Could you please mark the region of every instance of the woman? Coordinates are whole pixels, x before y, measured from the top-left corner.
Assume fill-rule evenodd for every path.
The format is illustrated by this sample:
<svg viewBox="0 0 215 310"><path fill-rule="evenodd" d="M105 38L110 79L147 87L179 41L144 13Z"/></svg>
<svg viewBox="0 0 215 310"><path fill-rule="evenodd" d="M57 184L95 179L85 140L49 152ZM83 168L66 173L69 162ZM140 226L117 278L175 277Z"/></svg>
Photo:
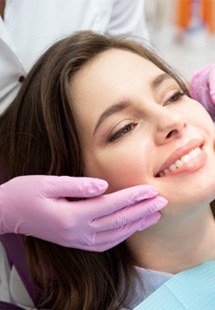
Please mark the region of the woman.
<svg viewBox="0 0 215 310"><path fill-rule="evenodd" d="M108 33L115 35L131 34L139 38L149 39L144 13L144 0L108 0L82 0L78 1L66 0L31 0L31 5L27 0L13 1L0 0L0 115L8 107L17 94L26 75L35 62L42 54L46 48L58 40L78 30L85 29ZM159 213L148 215L143 211L149 206L146 199L136 216L139 221L139 225L132 225L125 209L118 213L118 218L126 218L128 225L121 225L120 219L117 220L119 229L112 233L111 229L106 232L107 237L103 244L97 245L96 240L99 232L89 229L88 223L96 217L98 206L96 198L105 192L108 184L102 180L97 180L85 178L50 176L21 176L3 184L1 179L0 194L0 239L4 239L6 233L17 233L29 235L65 246L94 251L100 251L108 249L126 239L128 235L141 228L150 226L159 220ZM106 198L106 203L102 207L104 217L112 211L114 213L116 209L120 210L118 206L122 209L131 203L130 194L130 188ZM138 201L138 195L150 198L154 196L156 201L157 191L149 186L136 189L136 197ZM82 198L83 210L89 209L88 216L79 212L75 201L68 203L64 197L77 197ZM115 227L115 214L108 216L108 221ZM84 198L94 197L91 206ZM80 236L79 225L85 221L82 227L82 233ZM53 227L60 232L56 237ZM27 206L32 200L31 209ZM0 286L0 301L2 296ZM3 272L0 265L0 274ZM58 191L53 190L57 187Z"/></svg>
<svg viewBox="0 0 215 310"><path fill-rule="evenodd" d="M214 199L215 187L213 180L215 176L214 127L211 119L203 107L196 101L189 98L185 84L168 66L151 51L132 41L124 39L115 39L88 32L80 32L53 45L39 60L29 74L17 97L1 119L0 135L5 138L0 141L5 181L19 175L32 174L46 174L97 177L107 180L109 184L108 192L114 192L127 187L147 183L159 188L160 194L168 199L169 205L162 213L163 217L155 226L142 232L136 233L123 244L103 253L95 253L65 248L30 237L24 238L31 272L35 281L44 291L43 301L53 309L109 309L132 308L175 273L215 258L215 224L209 203ZM148 285L153 276L152 286ZM101 196L101 206L105 198Z"/></svg>

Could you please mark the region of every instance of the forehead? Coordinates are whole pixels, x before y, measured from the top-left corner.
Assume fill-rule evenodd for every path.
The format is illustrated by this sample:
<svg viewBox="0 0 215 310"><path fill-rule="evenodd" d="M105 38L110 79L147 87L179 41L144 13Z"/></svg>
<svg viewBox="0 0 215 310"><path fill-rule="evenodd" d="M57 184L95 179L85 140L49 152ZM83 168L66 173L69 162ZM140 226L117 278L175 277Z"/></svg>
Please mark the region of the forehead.
<svg viewBox="0 0 215 310"><path fill-rule="evenodd" d="M95 96L95 91L98 94L105 90L119 92L122 87L124 90L123 83L127 84L134 83L141 83L141 86L148 83L155 75L162 72L156 65L142 57L132 52L118 49L111 49L98 55L92 60L81 68L76 74L72 81L71 90L71 94L73 98L79 99L79 97L87 96L88 93L90 97Z"/></svg>
<svg viewBox="0 0 215 310"><path fill-rule="evenodd" d="M120 100L122 100L126 97L132 96L141 92L143 94L147 92L150 82L154 77L162 72L157 66L144 58L132 52L118 49L111 49L100 54L78 71L72 81L71 86L72 108L76 118L78 119L82 118L97 117L97 113L101 113L104 109Z"/></svg>
<svg viewBox="0 0 215 310"><path fill-rule="evenodd" d="M109 82L114 78L115 80L120 77L121 78L128 79L134 75L141 73L146 81L157 72L161 71L157 66L148 60L141 56L130 51L123 50L119 49L111 49L101 53L94 58L82 67L77 73L74 80L75 80L74 86L77 87L77 84L88 83L96 81L102 85L102 82L108 82L109 77L111 79ZM93 78L93 80L88 80L89 77ZM106 86L110 85L108 83Z"/></svg>

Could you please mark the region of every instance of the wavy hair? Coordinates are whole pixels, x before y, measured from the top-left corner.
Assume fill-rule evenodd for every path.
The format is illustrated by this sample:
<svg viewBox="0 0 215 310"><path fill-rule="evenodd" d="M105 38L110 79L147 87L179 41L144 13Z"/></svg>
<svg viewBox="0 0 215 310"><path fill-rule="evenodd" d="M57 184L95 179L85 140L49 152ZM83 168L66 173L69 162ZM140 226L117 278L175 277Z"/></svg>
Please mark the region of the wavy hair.
<svg viewBox="0 0 215 310"><path fill-rule="evenodd" d="M84 65L101 53L110 49L121 49L137 54L153 63L176 80L184 91L186 91L186 85L172 69L149 48L127 38L115 38L88 31L82 31L59 41L52 46L41 56L27 76L16 98L0 119L0 134L1 138L0 145L2 166L4 170L4 182L20 175L38 174L57 175L82 176L83 162L81 149L74 118L71 107L72 103L71 85L73 77ZM31 237L25 237L25 244L31 273L34 280L43 290L44 294L42 302L43 304L48 302L52 309L77 310L110 310L119 309L121 305L126 303L126 299L128 292L132 286L133 277L137 276L132 265L132 258L124 243L102 253L97 253L64 247Z"/></svg>

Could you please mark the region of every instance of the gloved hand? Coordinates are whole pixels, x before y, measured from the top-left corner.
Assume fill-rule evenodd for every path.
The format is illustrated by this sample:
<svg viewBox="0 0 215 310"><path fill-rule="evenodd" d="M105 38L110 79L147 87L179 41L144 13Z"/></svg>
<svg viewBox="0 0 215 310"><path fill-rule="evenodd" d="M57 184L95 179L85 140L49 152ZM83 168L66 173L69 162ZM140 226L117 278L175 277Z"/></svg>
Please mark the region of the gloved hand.
<svg viewBox="0 0 215 310"><path fill-rule="evenodd" d="M193 72L193 74L190 85L190 93L192 98L197 100L202 103L209 113L214 121L215 121L215 65L211 64L212 65L207 65L204 67L200 69Z"/></svg>
<svg viewBox="0 0 215 310"><path fill-rule="evenodd" d="M157 196L157 191L150 185L137 186L102 196L98 196L105 192L108 186L107 182L99 179L50 176L21 176L15 178L0 186L0 234L11 232L34 236L55 243L65 246L94 251L103 251L112 247L123 241L136 231L144 229L154 224L159 220L161 215L158 211L167 204L167 200L161 197ZM80 197L85 198L96 196L93 198L76 201L69 201L64 197Z"/></svg>

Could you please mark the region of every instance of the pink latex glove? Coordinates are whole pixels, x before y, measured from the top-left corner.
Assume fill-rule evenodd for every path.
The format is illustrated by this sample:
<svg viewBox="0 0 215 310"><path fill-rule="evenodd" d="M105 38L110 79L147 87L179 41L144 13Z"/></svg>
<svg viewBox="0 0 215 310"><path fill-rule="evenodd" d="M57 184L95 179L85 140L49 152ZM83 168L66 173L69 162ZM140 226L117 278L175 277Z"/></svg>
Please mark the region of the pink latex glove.
<svg viewBox="0 0 215 310"><path fill-rule="evenodd" d="M118 244L127 238L136 231L142 230L154 224L159 220L161 215L158 211L164 207L167 203L166 199L157 196L157 191L152 186L146 185L133 187L110 194L99 196L107 189L108 185L105 181L99 179L49 176L22 176L13 179L6 183L0 185L0 234L11 232L34 236L55 243L65 246L94 251L103 251L112 247ZM76 201L68 201L63 197L92 197L97 195L98 197Z"/></svg>
<svg viewBox="0 0 215 310"><path fill-rule="evenodd" d="M215 121L215 65L211 64L212 65L207 65L204 67L198 70L194 71L191 81L190 86L190 93L192 98L197 100L202 103L209 113L214 121Z"/></svg>

